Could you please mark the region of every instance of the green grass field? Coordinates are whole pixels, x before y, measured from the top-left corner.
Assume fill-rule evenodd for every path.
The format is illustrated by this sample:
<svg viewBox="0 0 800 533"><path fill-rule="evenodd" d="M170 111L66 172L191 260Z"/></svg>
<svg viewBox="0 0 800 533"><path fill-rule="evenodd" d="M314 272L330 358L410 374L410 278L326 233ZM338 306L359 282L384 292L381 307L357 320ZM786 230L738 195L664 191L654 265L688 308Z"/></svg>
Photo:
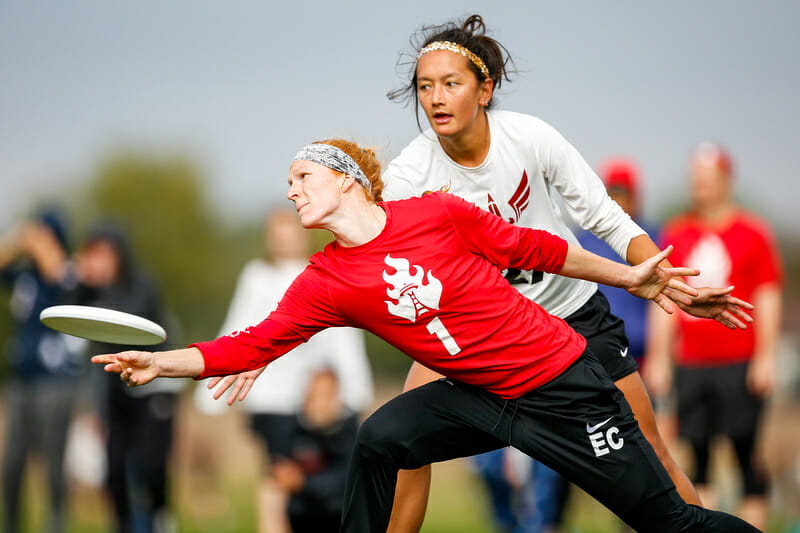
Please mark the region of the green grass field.
<svg viewBox="0 0 800 533"><path fill-rule="evenodd" d="M208 417L194 411L189 397L185 397L180 410L171 465L171 501L178 531L182 533L247 533L257 531L255 505L258 477L263 465L259 446L251 437L242 412L234 411L223 417ZM423 533L472 533L493 531L484 488L471 471L467 460L463 459L435 465L429 505L423 529ZM69 533L103 533L111 531L110 508L102 490L74 482L70 484ZM563 533L615 533L623 531L620 522L597 502L577 489L572 489L567 508ZM25 532L41 531L47 518L44 468L34 460L26 478L24 503ZM797 524L792 529L793 508L800 503L800 495L791 489L782 491L782 499L777 499L770 533L800 533ZM785 413L775 418L784 422L777 428L787 428ZM724 478L723 483L729 483L730 478Z"/></svg>

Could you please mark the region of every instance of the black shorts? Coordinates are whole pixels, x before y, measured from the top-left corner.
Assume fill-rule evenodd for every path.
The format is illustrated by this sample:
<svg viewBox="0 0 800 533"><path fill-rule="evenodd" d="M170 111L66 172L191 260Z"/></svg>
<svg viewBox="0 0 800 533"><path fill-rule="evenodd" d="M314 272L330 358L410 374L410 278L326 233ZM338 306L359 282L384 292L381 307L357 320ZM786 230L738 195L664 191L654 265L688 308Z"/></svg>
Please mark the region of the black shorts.
<svg viewBox="0 0 800 533"><path fill-rule="evenodd" d="M738 519L684 504L654 451L641 432L628 404L595 357L587 351L561 374L550 382L518 398L506 400L484 389L445 378L405 392L381 407L362 424L350 463L342 531L364 532L385 531L389 521L398 469L413 469L435 462L473 455L510 445L558 471L597 499L638 531L659 532L688 531L755 531Z"/></svg>
<svg viewBox="0 0 800 533"><path fill-rule="evenodd" d="M749 362L730 365L703 367L677 366L675 379L678 408L679 432L682 437L694 443L706 443L715 435L720 434L735 439L751 437L755 434L763 407L763 400L747 391L746 376Z"/></svg>
<svg viewBox="0 0 800 533"><path fill-rule="evenodd" d="M288 457L290 453L292 439L297 417L294 415L258 413L251 415L251 428L256 435L262 440L266 447L267 453L272 461L277 457Z"/></svg>
<svg viewBox="0 0 800 533"><path fill-rule="evenodd" d="M610 306L605 296L598 290L582 307L564 319L573 329L586 338L589 350L594 353L614 382L639 370L639 365L629 353L629 342L625 332L623 320L610 312Z"/></svg>

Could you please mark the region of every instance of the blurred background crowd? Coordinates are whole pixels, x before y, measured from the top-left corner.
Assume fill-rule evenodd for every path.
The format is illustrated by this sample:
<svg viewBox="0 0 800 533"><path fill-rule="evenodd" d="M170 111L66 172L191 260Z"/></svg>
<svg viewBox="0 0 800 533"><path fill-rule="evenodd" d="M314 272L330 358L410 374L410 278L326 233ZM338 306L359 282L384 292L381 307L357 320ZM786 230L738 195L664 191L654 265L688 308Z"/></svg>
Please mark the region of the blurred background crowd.
<svg viewBox="0 0 800 533"><path fill-rule="evenodd" d="M400 14L364 3L340 8L319 4L303 14L281 5L112 6L87 0L70 7L0 4L0 285L0 454L2 470L2 522L6 532L335 531L347 453L359 420L400 391L410 360L378 339L354 330L330 331L270 366L246 401L231 408L200 383L177 381L130 389L88 365L88 354L119 350L54 333L38 323L39 310L57 303L100 305L147 316L166 326L170 348L228 333L265 317L306 260L329 239L325 233L304 231L284 202L286 170L296 147L312 140L340 135L380 145L386 163L418 132L409 111L387 101L383 94L399 84L393 65L411 30L463 14L460 4L409 3ZM743 338L718 339L717 323L702 331L683 316L667 317L611 291L604 291L627 326L632 356L639 358L665 437L709 505L730 511L766 513L770 532L800 532L800 244L796 149L799 39L792 26L800 7L778 2L760 6L681 2L650 9L631 2L605 8L586 2L568 7L521 5L480 10L486 20L514 50L521 76L498 104L537 114L559 128L596 169L614 199L662 244L676 245L676 262L702 266L714 285L737 280L738 295L768 309L759 346L775 357L777 373L767 375L732 353ZM580 491L558 483L552 494L534 488L536 465L509 450L474 461L456 461L435 472L425 532L523 531L531 508L549 516L537 531L623 531L621 523ZM711 385L729 377L688 375L694 342L712 343L721 353L698 365L747 373L746 384L764 402L757 413L735 406L733 416L709 406L726 398ZM712 227L720 212L740 212L762 230L761 261L725 263L726 237L694 241L690 227ZM585 234L580 242L597 253L610 253ZM322 113L332 99L342 102L339 113ZM702 414L687 405L709 407Z"/></svg>

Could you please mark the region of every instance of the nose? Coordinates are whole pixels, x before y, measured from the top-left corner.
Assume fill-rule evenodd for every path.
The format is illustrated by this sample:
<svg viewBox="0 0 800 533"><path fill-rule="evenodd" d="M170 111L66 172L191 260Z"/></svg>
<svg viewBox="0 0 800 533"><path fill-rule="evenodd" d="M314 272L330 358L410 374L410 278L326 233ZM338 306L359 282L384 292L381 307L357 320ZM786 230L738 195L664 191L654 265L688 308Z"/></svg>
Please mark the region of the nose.
<svg viewBox="0 0 800 533"><path fill-rule="evenodd" d="M296 181L295 183L294 180L290 185L288 190L287 193L287 198L291 201L295 201L299 196L299 188Z"/></svg>
<svg viewBox="0 0 800 533"><path fill-rule="evenodd" d="M432 98L431 102L435 105L440 105L444 103L445 97L444 87L440 84L434 84L432 91Z"/></svg>

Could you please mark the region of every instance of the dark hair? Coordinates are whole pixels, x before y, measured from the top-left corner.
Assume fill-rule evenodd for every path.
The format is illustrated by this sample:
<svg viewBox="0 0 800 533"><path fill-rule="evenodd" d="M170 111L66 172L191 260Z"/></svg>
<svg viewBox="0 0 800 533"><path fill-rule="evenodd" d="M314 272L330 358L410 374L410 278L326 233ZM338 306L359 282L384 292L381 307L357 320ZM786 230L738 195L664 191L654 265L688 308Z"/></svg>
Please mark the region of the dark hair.
<svg viewBox="0 0 800 533"><path fill-rule="evenodd" d="M499 89L504 79L511 81L509 74L514 72L514 63L508 50L495 39L486 35L486 27L481 16L475 13L462 21L451 21L438 25L421 27L410 39L412 52L401 52L397 65L398 70L408 68L409 83L400 88L387 92L389 100L402 102L406 105L413 100L418 125L421 129L418 113L419 102L417 92L417 76L416 71L417 55L422 48L435 41L449 41L460 45L474 53L484 62L495 89ZM478 67L469 61L469 66L481 83L485 78ZM493 100L488 103L487 108L492 108Z"/></svg>

